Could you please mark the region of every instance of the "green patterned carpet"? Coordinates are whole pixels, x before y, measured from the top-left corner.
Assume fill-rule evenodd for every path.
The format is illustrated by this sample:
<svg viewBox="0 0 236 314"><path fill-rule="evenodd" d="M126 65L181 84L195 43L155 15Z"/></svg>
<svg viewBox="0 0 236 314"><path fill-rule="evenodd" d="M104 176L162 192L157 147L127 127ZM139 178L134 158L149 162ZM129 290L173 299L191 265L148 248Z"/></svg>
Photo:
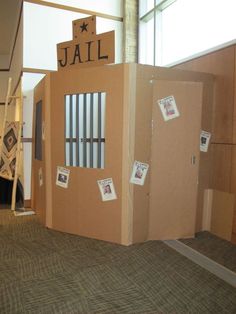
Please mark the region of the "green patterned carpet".
<svg viewBox="0 0 236 314"><path fill-rule="evenodd" d="M18 313L67 314L105 313L109 314L118 313L141 313L145 314L152 313L202 313L236 313L236 289L232 287L179 254L160 241L152 241L127 247L58 232L46 229L39 224L36 216L16 217L8 210L0 210L0 314Z"/></svg>

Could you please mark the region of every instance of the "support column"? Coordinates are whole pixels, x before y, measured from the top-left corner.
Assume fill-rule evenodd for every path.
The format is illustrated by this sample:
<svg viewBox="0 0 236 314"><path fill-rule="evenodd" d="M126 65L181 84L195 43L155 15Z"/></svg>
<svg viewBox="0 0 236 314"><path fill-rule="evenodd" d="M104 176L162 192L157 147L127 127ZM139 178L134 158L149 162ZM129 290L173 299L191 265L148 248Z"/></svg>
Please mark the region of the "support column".
<svg viewBox="0 0 236 314"><path fill-rule="evenodd" d="M124 0L124 4L123 25L123 62L126 63L134 62L137 63L138 61L138 0Z"/></svg>

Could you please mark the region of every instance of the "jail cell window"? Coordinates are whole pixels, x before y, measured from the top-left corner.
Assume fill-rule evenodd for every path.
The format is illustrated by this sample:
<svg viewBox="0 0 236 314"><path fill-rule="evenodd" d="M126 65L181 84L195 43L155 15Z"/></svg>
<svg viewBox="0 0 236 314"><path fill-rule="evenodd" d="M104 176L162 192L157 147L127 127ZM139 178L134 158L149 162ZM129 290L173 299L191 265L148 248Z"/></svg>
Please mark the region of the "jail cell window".
<svg viewBox="0 0 236 314"><path fill-rule="evenodd" d="M105 118L106 96L106 92L98 92L96 93L85 93L69 95L65 95L65 162L66 166L70 166L90 168L104 168L105 162Z"/></svg>

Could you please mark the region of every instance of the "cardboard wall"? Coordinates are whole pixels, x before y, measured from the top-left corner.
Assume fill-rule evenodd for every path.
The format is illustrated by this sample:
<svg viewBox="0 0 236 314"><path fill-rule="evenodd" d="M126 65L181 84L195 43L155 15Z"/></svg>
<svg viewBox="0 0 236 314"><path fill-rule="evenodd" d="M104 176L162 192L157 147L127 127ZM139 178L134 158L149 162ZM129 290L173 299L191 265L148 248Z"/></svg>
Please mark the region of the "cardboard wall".
<svg viewBox="0 0 236 314"><path fill-rule="evenodd" d="M181 69L206 72L214 74L216 76L216 80L214 92L212 123L212 144L210 150L212 162L210 164L210 188L227 192L232 193L236 196L236 172L235 168L236 162L235 148L236 140L236 99L235 95L236 89L235 81L236 77L236 64L235 62L236 46L234 45L220 50L176 66L176 68ZM236 224L234 223L233 228L232 241L235 241L236 228ZM235 206L234 215L234 222L236 221L236 208Z"/></svg>
<svg viewBox="0 0 236 314"><path fill-rule="evenodd" d="M35 159L35 128L36 120L35 122L36 116L36 104L40 101L42 101L42 121L45 121L45 108L46 104L45 91L45 79L42 79L39 84L35 87L34 92L34 99L33 122L33 130L32 135L33 133L32 157L32 185L31 189L32 193L31 205L33 209L39 217L42 223L46 224L46 180L45 161L46 157L45 146L45 140L42 141L42 160ZM42 170L42 177L43 183L44 184L40 185L39 176L40 167Z"/></svg>
<svg viewBox="0 0 236 314"><path fill-rule="evenodd" d="M231 177L231 187L230 192L234 194L236 199L236 147L235 145L233 145L232 150L232 158ZM234 62L234 101L233 120L233 144L234 144L236 143L236 62ZM232 231L232 237L231 241L235 244L236 244L236 203L235 201L234 210L233 226ZM236 46L234 46L234 53L235 57L234 60L236 60Z"/></svg>
<svg viewBox="0 0 236 314"><path fill-rule="evenodd" d="M204 209L203 226L204 226L203 230L209 231L218 236L226 240L230 241L232 236L233 219L235 198L233 194L216 190L210 189L205 190Z"/></svg>
<svg viewBox="0 0 236 314"><path fill-rule="evenodd" d="M202 84L198 82L170 81L155 80L153 83L153 123L151 157L150 205L149 214L149 239L154 240L179 239L180 238L193 237L195 233L195 223L197 203L199 160L200 153L199 144L199 137L201 126L202 95L203 91ZM174 96L180 116L170 121L164 121L163 117L160 111L157 101L171 95ZM194 155L195 161L192 160Z"/></svg>
<svg viewBox="0 0 236 314"><path fill-rule="evenodd" d="M58 230L113 242L121 243L122 234L122 202L124 195L122 189L123 133L124 75L124 65L116 65L114 66L106 66L89 69L74 70L52 73L50 81L51 86L50 90L51 114L51 156L52 162L51 166L52 176L52 228ZM93 169L78 167L68 167L70 170L70 178L68 188L65 189L55 185L57 166L65 166L64 153L64 95L69 94L96 92L106 92L105 145L105 169ZM112 178L114 183L117 196L117 200L103 202L98 187L97 180Z"/></svg>
<svg viewBox="0 0 236 314"><path fill-rule="evenodd" d="M122 64L85 69L62 71L51 73L37 88L35 94L35 104L40 97L45 99L45 108L46 132L45 148L47 152L44 167L46 183L46 193L42 199L46 200L46 226L58 230L127 245L136 242L142 242L147 240L149 229L150 173L149 171L144 186L132 185L129 181L134 160L150 163L151 159L152 127L152 113L153 79L199 82L203 83L203 95L202 99L203 109L210 114L211 110L211 95L213 83L212 75L133 64ZM64 96L70 94L96 92L100 91L107 92L106 102L105 157L105 169L92 169L77 167L67 167L70 171L69 187L65 189L56 185L56 178L57 166L65 166L64 111ZM96 181L112 177L117 195L117 200L105 202L102 201L98 186ZM204 178L200 178L198 198L203 204L203 190L208 187L208 172L204 173ZM201 218L202 208L198 207L197 213ZM38 180L38 171L34 170L35 180ZM202 119L202 123L208 124L208 119ZM200 160L200 169L202 160Z"/></svg>
<svg viewBox="0 0 236 314"><path fill-rule="evenodd" d="M211 213L212 211L211 220L211 227L210 229L212 233L226 240L230 241L232 236L233 217L234 207L234 203L235 199L233 194L215 190L213 191L212 204L212 208Z"/></svg>
<svg viewBox="0 0 236 314"><path fill-rule="evenodd" d="M176 66L174 67L179 69L210 73L214 74L216 77L214 93L213 111L212 120L212 128L213 136L212 141L218 143L232 143L233 127L233 121L232 116L234 105L234 46L230 47L226 48L192 60Z"/></svg>
<svg viewBox="0 0 236 314"><path fill-rule="evenodd" d="M202 116L201 120L202 128L211 131L212 94L214 83L214 78L212 75L200 73L196 73L189 71L183 71L172 69L142 65L132 65L135 67L132 71L136 71L136 91L135 128L134 159L145 162L150 163L151 155L152 125L152 97L153 91L152 80L157 79L182 81L203 82ZM133 188L133 206L135 209L133 213L133 242L142 242L147 238L148 230L149 208L150 172L146 179L145 185L142 187L135 185ZM209 154L201 155L199 166L199 177L196 222L196 231L201 230L202 224L202 217L204 193L204 189L209 187Z"/></svg>

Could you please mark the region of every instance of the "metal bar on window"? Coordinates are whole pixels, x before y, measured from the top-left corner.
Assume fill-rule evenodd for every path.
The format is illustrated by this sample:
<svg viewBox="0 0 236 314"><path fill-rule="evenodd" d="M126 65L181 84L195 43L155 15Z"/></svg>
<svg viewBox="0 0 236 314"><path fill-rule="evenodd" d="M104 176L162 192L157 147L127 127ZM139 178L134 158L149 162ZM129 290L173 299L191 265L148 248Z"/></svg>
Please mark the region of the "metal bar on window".
<svg viewBox="0 0 236 314"><path fill-rule="evenodd" d="M101 104L101 92L99 92L98 95L98 160L97 164L98 166L96 167L101 168L101 118L102 114L101 109L102 111Z"/></svg>
<svg viewBox="0 0 236 314"><path fill-rule="evenodd" d="M94 100L94 96L93 98L94 94L92 93L91 92L90 105L90 168L93 168L93 112Z"/></svg>
<svg viewBox="0 0 236 314"><path fill-rule="evenodd" d="M87 167L87 145L86 141L87 133L87 96L86 92L83 96L83 167Z"/></svg>
<svg viewBox="0 0 236 314"><path fill-rule="evenodd" d="M157 12L156 5L156 0L155 0L155 4L154 17L154 27L153 38L154 36L153 41L153 49L154 47L153 56L153 66L157 65L156 64L156 23L157 25L156 16Z"/></svg>
<svg viewBox="0 0 236 314"><path fill-rule="evenodd" d="M73 102L72 95L70 95L69 100L70 115L69 124L69 131L70 129L69 135L70 139L69 150L70 154L69 159L69 165L72 166L73 166Z"/></svg>
<svg viewBox="0 0 236 314"><path fill-rule="evenodd" d="M68 165L67 162L68 164L67 153L67 131L68 127L67 122L67 97L65 94L64 99L64 140L65 138L64 147L64 158L66 166Z"/></svg>
<svg viewBox="0 0 236 314"><path fill-rule="evenodd" d="M80 150L79 143L79 94L77 94L76 97L76 166L79 166L79 162L80 156L79 154Z"/></svg>
<svg viewBox="0 0 236 314"><path fill-rule="evenodd" d="M95 138L93 138L92 141L94 143L98 143L100 141L101 143L105 143L105 138L99 138L101 139ZM85 143L83 142L90 143L91 143L91 138L85 138L87 139L82 138L81 137L80 142ZM75 143L77 142L77 139L76 138L72 138L72 142ZM69 143L70 143L71 139L70 138L66 138L66 142Z"/></svg>

